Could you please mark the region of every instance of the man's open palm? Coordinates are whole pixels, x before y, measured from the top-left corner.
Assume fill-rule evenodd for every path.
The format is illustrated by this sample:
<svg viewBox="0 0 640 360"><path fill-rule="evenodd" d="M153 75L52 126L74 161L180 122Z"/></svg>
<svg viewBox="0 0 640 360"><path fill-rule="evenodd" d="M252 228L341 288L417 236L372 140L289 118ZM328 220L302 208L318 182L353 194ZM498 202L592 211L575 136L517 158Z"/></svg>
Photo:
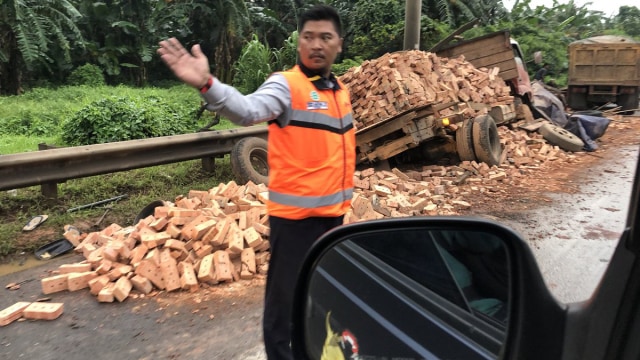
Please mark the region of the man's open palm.
<svg viewBox="0 0 640 360"><path fill-rule="evenodd" d="M174 73L179 79L189 85L200 88L206 84L210 76L208 59L203 53L199 45L193 45L191 54L186 50L178 40L174 38L159 42L160 46L157 51L163 61Z"/></svg>

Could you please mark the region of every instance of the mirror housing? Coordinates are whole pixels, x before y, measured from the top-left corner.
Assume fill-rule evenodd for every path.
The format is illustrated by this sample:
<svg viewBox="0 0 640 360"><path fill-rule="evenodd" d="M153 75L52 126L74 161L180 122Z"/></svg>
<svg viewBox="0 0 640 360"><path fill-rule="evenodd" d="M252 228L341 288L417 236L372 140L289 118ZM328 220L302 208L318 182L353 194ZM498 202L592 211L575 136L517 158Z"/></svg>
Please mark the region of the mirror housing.
<svg viewBox="0 0 640 360"><path fill-rule="evenodd" d="M557 302L550 293L544 282L536 262L527 244L520 235L508 228L495 222L483 219L464 217L408 217L385 219L355 223L338 227L323 235L309 251L300 272L293 301L292 349L296 359L311 359L307 320L311 286L316 271L326 256L330 256L331 250L348 240L358 237L366 241L366 236L395 231L460 231L481 232L492 235L501 242L506 253L509 284L508 289L508 320L502 346L494 355L485 353L478 358L514 358L525 359L560 358L562 354L561 346L549 347L544 345L562 338L566 321L566 306ZM430 344L420 344L420 347L429 352ZM384 323L391 328L396 328L393 323ZM396 306L391 299L388 307ZM395 239L389 238L390 243Z"/></svg>

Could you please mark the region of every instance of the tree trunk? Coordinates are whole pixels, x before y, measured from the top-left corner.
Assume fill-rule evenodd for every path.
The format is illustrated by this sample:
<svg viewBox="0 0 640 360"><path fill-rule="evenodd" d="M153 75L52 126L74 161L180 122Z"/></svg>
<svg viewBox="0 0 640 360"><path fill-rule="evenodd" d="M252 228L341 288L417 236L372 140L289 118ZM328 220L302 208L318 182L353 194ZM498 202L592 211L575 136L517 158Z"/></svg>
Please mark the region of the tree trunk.
<svg viewBox="0 0 640 360"><path fill-rule="evenodd" d="M14 50L9 55L9 61L6 63L0 63L0 95L19 95L22 91L22 78L21 55L18 50L17 42L14 34L9 34L9 44L8 48Z"/></svg>

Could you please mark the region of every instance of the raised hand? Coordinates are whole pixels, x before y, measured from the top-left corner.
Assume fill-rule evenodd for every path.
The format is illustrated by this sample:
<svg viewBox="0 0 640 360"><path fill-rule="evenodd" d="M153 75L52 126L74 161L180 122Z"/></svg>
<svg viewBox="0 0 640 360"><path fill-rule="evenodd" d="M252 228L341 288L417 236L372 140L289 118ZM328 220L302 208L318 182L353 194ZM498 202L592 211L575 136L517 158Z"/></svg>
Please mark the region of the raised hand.
<svg viewBox="0 0 640 360"><path fill-rule="evenodd" d="M159 43L159 47L157 51L163 61L181 81L196 88L200 88L204 86L210 78L209 63L207 58L203 53L199 45L193 45L190 54L176 38L170 38Z"/></svg>

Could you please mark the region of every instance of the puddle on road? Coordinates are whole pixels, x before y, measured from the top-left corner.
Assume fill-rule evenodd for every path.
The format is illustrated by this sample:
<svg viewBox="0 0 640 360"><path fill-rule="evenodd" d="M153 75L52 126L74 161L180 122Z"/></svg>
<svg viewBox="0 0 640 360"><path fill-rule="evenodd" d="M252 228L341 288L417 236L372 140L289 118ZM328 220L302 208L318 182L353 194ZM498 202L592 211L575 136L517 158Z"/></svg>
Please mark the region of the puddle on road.
<svg viewBox="0 0 640 360"><path fill-rule="evenodd" d="M12 257L14 258L10 262L4 263L0 263L0 277L18 272L42 265L47 264L49 260L40 260L31 253L21 255ZM60 258L68 256L72 256L74 254L66 254L64 255L58 256L55 258Z"/></svg>
<svg viewBox="0 0 640 360"><path fill-rule="evenodd" d="M17 258L8 263L4 263L0 264L0 276L2 276L14 273L30 268L40 265L43 261L39 260L34 256L25 255L19 258Z"/></svg>

